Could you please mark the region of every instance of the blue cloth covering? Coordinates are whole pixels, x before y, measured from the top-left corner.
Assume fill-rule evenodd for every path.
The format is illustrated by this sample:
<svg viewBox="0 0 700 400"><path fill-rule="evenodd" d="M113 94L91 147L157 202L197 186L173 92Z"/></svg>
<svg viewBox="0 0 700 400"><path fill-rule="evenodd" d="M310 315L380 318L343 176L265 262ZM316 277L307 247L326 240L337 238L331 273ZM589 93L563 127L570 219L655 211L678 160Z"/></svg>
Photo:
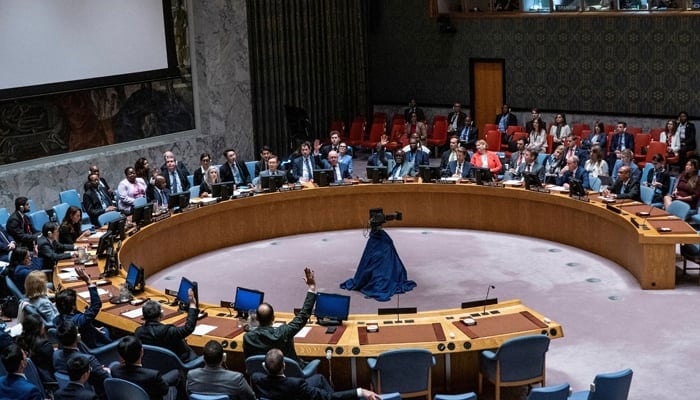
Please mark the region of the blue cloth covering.
<svg viewBox="0 0 700 400"><path fill-rule="evenodd" d="M392 240L384 230L379 230L371 233L354 277L340 284L341 289L357 290L363 293L366 297L373 298L379 301L389 301L393 295L407 292L416 287L416 282L407 279L407 272L395 248Z"/></svg>

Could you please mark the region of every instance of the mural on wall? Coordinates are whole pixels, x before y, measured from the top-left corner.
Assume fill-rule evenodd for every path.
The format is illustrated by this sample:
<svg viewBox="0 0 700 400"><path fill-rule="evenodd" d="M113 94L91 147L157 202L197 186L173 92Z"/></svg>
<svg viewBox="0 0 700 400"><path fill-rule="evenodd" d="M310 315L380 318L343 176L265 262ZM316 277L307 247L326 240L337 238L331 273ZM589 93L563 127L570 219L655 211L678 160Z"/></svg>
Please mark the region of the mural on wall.
<svg viewBox="0 0 700 400"><path fill-rule="evenodd" d="M176 79L59 94L4 102L0 102L0 165L97 147L194 129L194 107L188 37L189 31L187 0L176 0L172 5L174 33L178 64L181 71L181 77Z"/></svg>

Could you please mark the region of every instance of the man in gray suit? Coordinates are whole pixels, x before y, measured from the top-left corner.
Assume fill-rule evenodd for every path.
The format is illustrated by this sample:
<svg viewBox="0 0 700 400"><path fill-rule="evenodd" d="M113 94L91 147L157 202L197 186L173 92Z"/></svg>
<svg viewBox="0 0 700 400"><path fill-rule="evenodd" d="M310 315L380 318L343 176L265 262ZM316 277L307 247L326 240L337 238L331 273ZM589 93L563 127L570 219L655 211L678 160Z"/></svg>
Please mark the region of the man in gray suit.
<svg viewBox="0 0 700 400"><path fill-rule="evenodd" d="M406 161L405 154L403 150L399 149L394 153L394 159L388 161L388 180L400 180L406 176L415 176L414 164L412 162Z"/></svg>
<svg viewBox="0 0 700 400"><path fill-rule="evenodd" d="M223 368L226 360L226 356L220 343L212 340L205 344L203 351L203 355L205 363L205 367L190 370L187 375L187 390L188 394L195 393L217 393L227 394L231 400L255 400L255 395L242 374L238 372L229 370Z"/></svg>

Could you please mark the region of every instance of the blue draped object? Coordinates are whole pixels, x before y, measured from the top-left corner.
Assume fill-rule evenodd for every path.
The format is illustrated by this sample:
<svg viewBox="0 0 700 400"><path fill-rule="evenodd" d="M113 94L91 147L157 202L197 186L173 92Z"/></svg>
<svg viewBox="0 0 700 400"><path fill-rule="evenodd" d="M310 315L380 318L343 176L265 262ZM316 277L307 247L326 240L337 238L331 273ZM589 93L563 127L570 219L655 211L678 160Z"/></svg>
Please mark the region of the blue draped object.
<svg viewBox="0 0 700 400"><path fill-rule="evenodd" d="M386 232L381 229L371 233L354 277L339 285L343 289L360 291L366 296L381 301L389 301L393 295L407 292L416 287L416 282L407 279L407 272L395 248L392 240Z"/></svg>

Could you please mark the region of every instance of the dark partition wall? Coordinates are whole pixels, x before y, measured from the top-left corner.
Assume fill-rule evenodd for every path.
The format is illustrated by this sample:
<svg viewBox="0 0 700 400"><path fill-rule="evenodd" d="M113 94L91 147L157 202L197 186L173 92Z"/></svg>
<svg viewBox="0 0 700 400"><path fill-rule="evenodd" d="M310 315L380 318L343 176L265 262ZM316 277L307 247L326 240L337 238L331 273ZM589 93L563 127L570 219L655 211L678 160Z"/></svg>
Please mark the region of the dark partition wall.
<svg viewBox="0 0 700 400"><path fill-rule="evenodd" d="M700 115L700 105L694 99L694 93L700 85L700 43L700 16L692 12L601 15L522 15L518 16L452 19L456 33L441 33L439 23L429 16L429 2L421 0L382 0L381 20L369 34L370 75L371 101L376 104L405 103L412 95L422 104L449 104L455 100L469 104L469 58L505 58L507 103L516 108L539 107L543 109L645 115L675 115L684 108L694 115Z"/></svg>

